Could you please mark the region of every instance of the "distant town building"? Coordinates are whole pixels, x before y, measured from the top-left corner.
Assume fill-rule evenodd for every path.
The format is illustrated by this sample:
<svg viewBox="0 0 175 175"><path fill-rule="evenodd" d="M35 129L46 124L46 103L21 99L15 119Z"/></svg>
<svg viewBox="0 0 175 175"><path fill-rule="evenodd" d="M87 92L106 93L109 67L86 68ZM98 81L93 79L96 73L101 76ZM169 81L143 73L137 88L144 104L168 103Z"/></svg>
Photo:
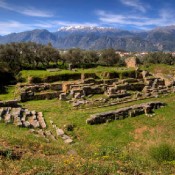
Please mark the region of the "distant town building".
<svg viewBox="0 0 175 175"><path fill-rule="evenodd" d="M120 57L130 56L132 53L130 52L125 52L121 51L123 52L119 51L116 51L115 53L120 55Z"/></svg>

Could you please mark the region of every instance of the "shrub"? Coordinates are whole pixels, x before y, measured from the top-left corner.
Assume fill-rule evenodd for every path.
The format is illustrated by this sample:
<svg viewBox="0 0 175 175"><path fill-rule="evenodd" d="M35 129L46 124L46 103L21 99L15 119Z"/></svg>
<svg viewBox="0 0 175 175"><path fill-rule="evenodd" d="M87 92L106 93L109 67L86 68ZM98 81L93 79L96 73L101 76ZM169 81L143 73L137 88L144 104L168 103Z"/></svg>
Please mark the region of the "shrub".
<svg viewBox="0 0 175 175"><path fill-rule="evenodd" d="M30 84L35 83L42 83L42 79L38 77L29 77L28 79L28 83L32 83Z"/></svg>
<svg viewBox="0 0 175 175"><path fill-rule="evenodd" d="M164 143L161 144L150 148L150 153L151 157L157 161L159 163L166 161L171 161L175 160L175 148L168 144Z"/></svg>

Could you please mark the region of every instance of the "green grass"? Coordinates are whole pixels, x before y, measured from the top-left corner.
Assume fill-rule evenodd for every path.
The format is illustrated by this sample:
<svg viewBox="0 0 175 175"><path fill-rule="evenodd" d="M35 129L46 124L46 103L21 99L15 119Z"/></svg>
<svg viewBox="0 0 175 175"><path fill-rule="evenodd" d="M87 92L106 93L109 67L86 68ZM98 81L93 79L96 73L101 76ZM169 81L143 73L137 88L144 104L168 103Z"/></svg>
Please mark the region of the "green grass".
<svg viewBox="0 0 175 175"><path fill-rule="evenodd" d="M64 128L64 125L73 124L75 127L73 131L67 131L67 134L73 137L74 143L71 145L66 145L59 137L57 141L46 142L46 140L29 132L29 130L24 128L18 128L13 125L9 124L0 123L0 149L15 150L22 152L22 158L19 160L13 160L6 158L0 156L0 174L32 174L67 175L87 175L98 175L137 174L156 174L169 175L175 173L175 166L174 159L171 158L174 153L174 148L171 147L175 144L175 117L174 113L175 105L175 94L170 94L154 99L150 99L107 107L88 110L79 110L73 109L69 103L55 99L51 100L31 101L22 103L23 107L29 108L31 110L42 111L48 127L47 130L53 130L50 123L51 119L59 128ZM168 105L155 111L155 117L149 117L142 115L132 118L127 118L123 120L115 121L109 123L91 126L86 124L86 120L91 114L118 109L119 108L142 103L149 101L157 101L159 100L168 104ZM7 88L7 94L0 94L0 100L8 100L13 98L15 87L11 86ZM162 143L166 143L167 146L162 148ZM99 98L102 96L98 95L91 98Z"/></svg>
<svg viewBox="0 0 175 175"><path fill-rule="evenodd" d="M15 86L7 86L6 89L6 93L4 94L0 94L0 101L8 100L12 100L16 97L14 96L15 90Z"/></svg>
<svg viewBox="0 0 175 175"><path fill-rule="evenodd" d="M84 69L77 69L77 71L75 72L68 70L61 70L57 72L50 72L43 70L24 70L19 73L18 77L24 81L28 81L28 79L33 77L34 78L44 79L48 77L57 76L63 77L64 76L70 76L70 80L71 79L71 75L85 73L94 73L98 76L102 75L101 74L101 73L106 72L114 73L115 72L123 75L130 73L134 71L133 69L129 69L116 67L102 67L100 66L96 68Z"/></svg>
<svg viewBox="0 0 175 175"><path fill-rule="evenodd" d="M174 161L175 159L175 149L172 145L165 143L161 143L160 145L156 145L156 146L150 148L150 153L151 157L157 161L159 163L165 162L168 161Z"/></svg>
<svg viewBox="0 0 175 175"><path fill-rule="evenodd" d="M146 67L140 67L145 70L145 69L151 72L155 73L160 72L164 74L174 73L173 72L175 71L175 66L174 65L170 66L172 65L160 64L156 65L158 64L154 64L150 65Z"/></svg>

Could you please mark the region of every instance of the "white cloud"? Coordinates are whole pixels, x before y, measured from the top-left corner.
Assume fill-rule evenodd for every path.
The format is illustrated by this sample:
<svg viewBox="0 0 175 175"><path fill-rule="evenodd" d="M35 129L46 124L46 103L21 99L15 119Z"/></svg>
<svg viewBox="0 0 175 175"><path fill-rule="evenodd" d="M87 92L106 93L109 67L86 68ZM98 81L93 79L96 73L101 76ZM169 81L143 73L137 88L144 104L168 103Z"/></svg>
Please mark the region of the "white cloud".
<svg viewBox="0 0 175 175"><path fill-rule="evenodd" d="M22 12L22 14L29 16L40 17L51 17L54 15L50 12L49 12L33 9L35 8L31 8L27 9L24 9Z"/></svg>
<svg viewBox="0 0 175 175"><path fill-rule="evenodd" d="M150 7L148 5L143 3L138 0L120 0L122 4L126 5L127 6L133 7L133 8L142 12L146 12L148 10L146 9Z"/></svg>
<svg viewBox="0 0 175 175"><path fill-rule="evenodd" d="M0 22L0 30L1 28L0 33L0 35L5 35L10 33L19 32L25 31L27 30L31 30L32 28L33 27L27 24L24 24L17 21L8 21L6 22Z"/></svg>
<svg viewBox="0 0 175 175"><path fill-rule="evenodd" d="M0 8L1 8L12 11L25 15L29 16L40 17L52 17L53 15L53 13L52 12L44 11L37 9L33 7L30 7L26 8L21 6L17 6L10 4L6 3L4 0L0 0Z"/></svg>
<svg viewBox="0 0 175 175"><path fill-rule="evenodd" d="M4 35L16 32L17 33L29 30L38 29L46 29L50 30L55 31L59 28L65 26L97 26L97 24L93 23L80 23L65 21L55 21L57 20L51 21L35 21L35 22L30 24L28 23L22 23L18 21L11 20L9 21L5 21L7 22L0 21L0 35Z"/></svg>
<svg viewBox="0 0 175 175"><path fill-rule="evenodd" d="M124 26L129 25L129 26L137 28L142 29L150 28L150 26L163 26L174 25L175 23L174 21L175 17L175 16L172 12L171 14L171 10L168 9L164 10L166 9L162 10L161 10L157 16L152 18L147 16L143 16L134 14L126 14L128 15L122 14L117 14L111 13L101 10L100 10L96 12L98 16L100 21L105 24L117 25Z"/></svg>

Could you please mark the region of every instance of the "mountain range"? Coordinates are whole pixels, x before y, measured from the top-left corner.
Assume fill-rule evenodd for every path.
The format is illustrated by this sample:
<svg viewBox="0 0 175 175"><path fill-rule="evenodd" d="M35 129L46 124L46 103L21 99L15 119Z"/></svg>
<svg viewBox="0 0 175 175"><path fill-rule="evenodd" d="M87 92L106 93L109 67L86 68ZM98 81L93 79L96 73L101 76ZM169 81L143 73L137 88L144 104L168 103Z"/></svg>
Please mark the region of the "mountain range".
<svg viewBox="0 0 175 175"><path fill-rule="evenodd" d="M3 36L0 36L0 43L3 44L13 42L26 42L30 41L43 44L47 44L50 42L55 47L61 49L78 48L91 50L96 50L108 48L113 48L117 50L136 51L175 51L175 26L160 27L147 31L128 31L110 27L108 28L104 27L80 26L71 26L67 27L61 27L58 31L54 32L50 32L46 30L42 30L38 29L30 31L27 31L19 33L14 33Z"/></svg>

